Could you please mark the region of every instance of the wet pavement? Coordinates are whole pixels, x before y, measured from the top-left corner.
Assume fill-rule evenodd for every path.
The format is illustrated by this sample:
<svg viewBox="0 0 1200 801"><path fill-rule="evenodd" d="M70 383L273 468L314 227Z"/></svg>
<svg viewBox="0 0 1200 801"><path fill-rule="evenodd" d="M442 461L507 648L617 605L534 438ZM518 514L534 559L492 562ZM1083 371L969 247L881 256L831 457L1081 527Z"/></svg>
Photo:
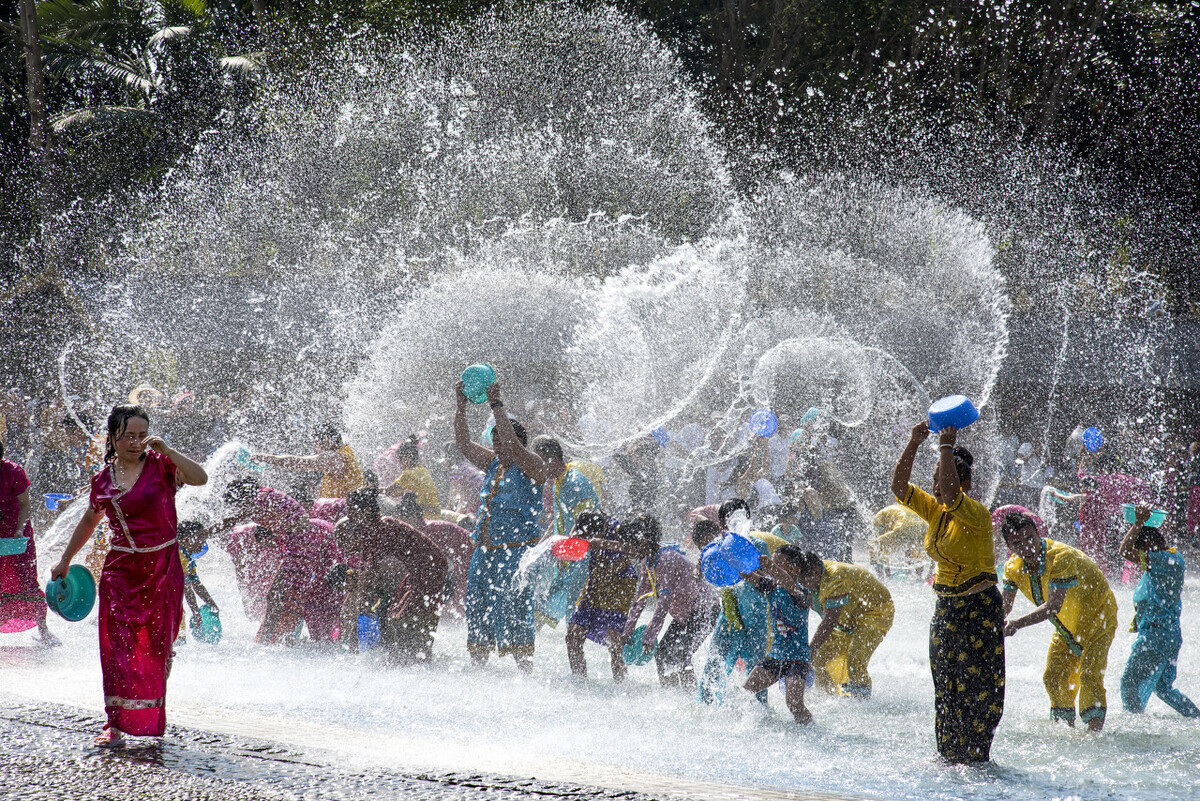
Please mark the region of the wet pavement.
<svg viewBox="0 0 1200 801"><path fill-rule="evenodd" d="M0 696L0 800L33 799L115 801L157 799L232 801L255 799L381 799L511 801L526 799L578 801L608 799L631 801L674 798L594 787L566 785L497 775L458 773L428 775L381 769L347 770L325 755L301 752L272 742L228 736L170 725L164 738L133 738L124 749L104 750L90 744L104 722L96 713L60 705L24 702Z"/></svg>

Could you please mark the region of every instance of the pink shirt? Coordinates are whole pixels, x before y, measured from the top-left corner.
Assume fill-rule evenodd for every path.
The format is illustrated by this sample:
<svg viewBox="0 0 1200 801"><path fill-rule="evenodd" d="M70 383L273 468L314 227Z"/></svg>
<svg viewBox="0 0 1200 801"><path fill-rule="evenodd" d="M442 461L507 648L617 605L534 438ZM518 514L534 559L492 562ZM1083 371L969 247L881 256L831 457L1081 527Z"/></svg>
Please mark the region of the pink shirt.
<svg viewBox="0 0 1200 801"><path fill-rule="evenodd" d="M111 464L92 477L89 502L92 510L106 515L111 534L111 550L130 552L144 552L155 551L173 544L176 540L177 524L175 497L178 487L176 467L168 457L151 450L147 450L143 467L133 486L126 490L120 490L113 481Z"/></svg>

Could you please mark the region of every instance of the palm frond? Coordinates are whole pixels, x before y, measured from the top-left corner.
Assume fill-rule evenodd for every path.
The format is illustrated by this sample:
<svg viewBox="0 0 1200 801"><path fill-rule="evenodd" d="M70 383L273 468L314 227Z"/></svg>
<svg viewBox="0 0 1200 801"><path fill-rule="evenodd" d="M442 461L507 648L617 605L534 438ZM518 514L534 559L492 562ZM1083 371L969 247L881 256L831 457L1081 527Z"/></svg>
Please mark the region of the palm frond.
<svg viewBox="0 0 1200 801"><path fill-rule="evenodd" d="M152 48L159 43L183 37L191 34L193 30L192 26L172 26L159 29L149 38L146 44L146 50Z"/></svg>
<svg viewBox="0 0 1200 801"><path fill-rule="evenodd" d="M243 74L253 74L259 72L263 67L263 61L265 54L261 52L253 52L248 54L222 57L218 61L218 66L222 69L229 72L239 72Z"/></svg>
<svg viewBox="0 0 1200 801"><path fill-rule="evenodd" d="M159 115L155 112L140 106L121 106L104 105L95 107L71 110L58 114L51 118L52 127L57 133L81 126L104 124L119 124L157 122Z"/></svg>

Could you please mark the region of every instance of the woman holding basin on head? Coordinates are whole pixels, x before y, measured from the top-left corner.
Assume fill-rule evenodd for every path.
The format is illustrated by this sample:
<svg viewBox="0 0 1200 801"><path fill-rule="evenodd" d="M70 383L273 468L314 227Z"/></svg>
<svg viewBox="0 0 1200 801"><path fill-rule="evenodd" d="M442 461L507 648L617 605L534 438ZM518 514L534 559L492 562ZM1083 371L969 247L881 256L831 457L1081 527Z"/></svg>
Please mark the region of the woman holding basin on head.
<svg viewBox="0 0 1200 801"><path fill-rule="evenodd" d="M184 577L178 553L175 495L180 485L204 485L208 479L203 467L168 447L160 437L149 434L149 413L133 404L115 406L107 419L106 467L92 478L88 507L50 575L55 579L65 576L76 553L84 546L103 517L111 529L111 544L99 582L99 639L107 724L95 743L103 747L122 746L125 734L159 737L165 730L165 691L173 654L172 646L181 625Z"/></svg>
<svg viewBox="0 0 1200 801"><path fill-rule="evenodd" d="M486 389L486 397L495 418L491 450L471 440L465 411L469 399L462 380L456 384L455 445L472 464L486 471L474 538L477 547L471 559L465 605L469 654L476 665L484 664L493 648L502 656L512 654L522 672L533 672L534 630L532 586L521 587L515 579L522 555L540 540L543 485L547 478L544 460L527 448L527 436L523 426L509 418L494 379ZM468 390L473 399L479 396Z"/></svg>
<svg viewBox="0 0 1200 801"><path fill-rule="evenodd" d="M937 565L933 588L938 597L930 629L929 653L935 691L936 744L943 759L956 763L982 762L990 760L990 747L1003 710L1005 674L1004 615L995 567L991 518L988 508L966 495L971 485L973 456L964 448L956 446L957 428L949 425L939 430L939 459L933 474L933 494L910 483L913 462L922 443L929 437L930 424L923 421L912 428L910 438L895 466L890 486L897 500L927 522L924 549Z"/></svg>

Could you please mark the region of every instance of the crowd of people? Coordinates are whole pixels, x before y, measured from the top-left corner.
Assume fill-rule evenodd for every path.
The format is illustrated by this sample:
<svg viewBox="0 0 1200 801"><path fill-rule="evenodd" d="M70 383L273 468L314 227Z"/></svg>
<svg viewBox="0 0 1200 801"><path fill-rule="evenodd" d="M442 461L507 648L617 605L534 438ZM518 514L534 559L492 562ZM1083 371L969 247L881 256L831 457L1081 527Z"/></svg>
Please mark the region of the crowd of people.
<svg viewBox="0 0 1200 801"><path fill-rule="evenodd" d="M165 725L166 684L177 638L185 636L188 606L194 631L221 610L198 576L196 558L212 541L231 555L244 614L260 622L255 640L263 645L306 641L355 652L377 646L395 666L433 659L435 630L447 615L465 619L469 658L480 666L494 654L532 672L540 625L565 619L569 669L587 676L586 641L606 649L614 682L625 680L629 650L652 657L662 686L684 688L709 704L725 698L738 663L747 668L742 687L765 705L770 688L781 684L784 702L798 724L811 722L805 688L866 701L872 697L871 658L891 629L896 608L885 581L901 572L928 582L937 598L929 636L938 752L950 762L985 762L1004 709L1006 637L1048 620L1055 629L1044 674L1052 718L1102 729L1107 710L1104 676L1119 614L1109 580L1136 579L1134 627L1139 634L1121 680L1122 704L1140 713L1153 693L1185 716L1200 717L1200 710L1174 686L1185 558L1167 539L1190 537L1191 507L1170 514L1174 529L1148 525L1152 494L1135 487L1118 496L1104 476L1080 465L1079 487L1055 489L1065 504L1079 503L1077 547L1057 538L1031 496L990 509L973 496L974 458L952 426L937 431L937 462L928 486L912 472L931 430L925 421L913 427L890 478L894 503L875 512L872 531L826 440L782 433L754 440L742 459L709 467L678 543L665 537L656 437L644 437L602 464L568 457L561 441L547 432L534 435L508 410L498 381L485 392L492 421L480 441L471 436L462 382L454 389L453 446L436 449L437 474L424 464L421 441L412 436L383 451L368 468L332 424L316 427L311 454L247 453L219 493L209 498L210 518L178 520L175 499L180 486L207 484L204 460L221 442L198 445L174 427L189 419L176 402L164 423L152 406L163 394L143 386L109 413L102 434L82 441L101 454L79 468L89 475L85 509L51 575L58 579L90 543L85 562L98 577L100 642L107 723L97 745L119 746L127 735L161 735ZM37 574L28 476L20 464L5 457L0 492L0 539L27 536L26 549L0 558L0 632L38 625L43 642L52 646ZM731 582L713 580L705 561L742 542L756 556ZM1113 497L1136 503L1136 517L1109 552L1107 530L1120 524ZM1171 492L1187 496L1199 462L1194 444ZM865 566L852 562L855 540L869 539ZM1021 615L1013 611L1018 590L1035 608ZM64 428L79 415L48 414ZM1089 514L1105 536L1087 537ZM809 611L820 619L810 635Z"/></svg>

